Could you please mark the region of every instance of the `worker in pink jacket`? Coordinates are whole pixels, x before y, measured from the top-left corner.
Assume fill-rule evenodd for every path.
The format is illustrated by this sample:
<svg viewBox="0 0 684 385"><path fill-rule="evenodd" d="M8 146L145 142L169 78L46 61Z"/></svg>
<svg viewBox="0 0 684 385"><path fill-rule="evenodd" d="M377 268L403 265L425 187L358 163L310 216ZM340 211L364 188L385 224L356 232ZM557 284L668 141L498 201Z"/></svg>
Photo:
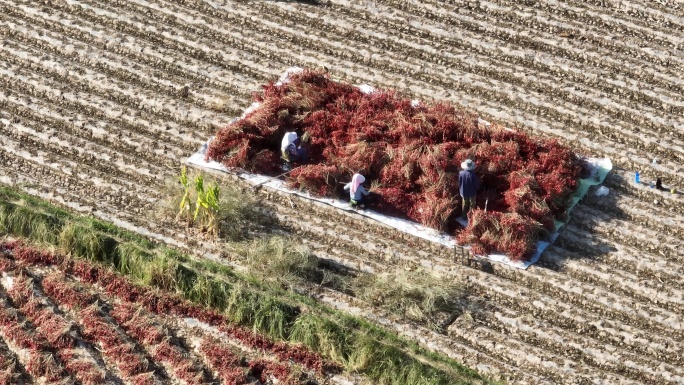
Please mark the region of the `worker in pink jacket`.
<svg viewBox="0 0 684 385"><path fill-rule="evenodd" d="M344 186L344 190L349 190L350 194L350 203L352 207L361 206L359 207L364 208L363 199L365 195L366 197L369 193L362 185L363 182L365 182L365 177L362 175L357 173L352 176L352 181Z"/></svg>

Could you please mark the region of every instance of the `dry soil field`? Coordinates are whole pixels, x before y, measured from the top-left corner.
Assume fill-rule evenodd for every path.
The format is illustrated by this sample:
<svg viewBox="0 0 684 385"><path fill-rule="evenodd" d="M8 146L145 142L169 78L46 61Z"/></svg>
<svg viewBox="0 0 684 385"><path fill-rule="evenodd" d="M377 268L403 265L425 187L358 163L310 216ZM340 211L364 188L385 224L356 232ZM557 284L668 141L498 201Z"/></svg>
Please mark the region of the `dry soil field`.
<svg viewBox="0 0 684 385"><path fill-rule="evenodd" d="M185 235L171 232L147 219L165 179L177 174L180 162L249 104L252 91L290 66L326 66L334 76L349 82L394 88L419 99L444 99L476 109L487 118L520 125L535 134L562 138L581 153L612 158L615 168L605 183L612 193L603 199L591 196L579 205L557 242L544 253L540 263L524 271L495 265L482 269L452 258L449 252L366 222L362 229L348 226L353 217L316 206L302 217L284 198L277 209L280 220L291 224L320 255L371 271L382 271L388 263L421 264L467 282L470 290L486 299L489 311L480 313L470 322L455 322L446 335L385 320L393 328L488 375L509 379L512 383L623 384L684 384L684 199L681 193L672 194L633 183L633 171L640 170L645 181L661 176L665 185L684 186L684 10L679 1L475 1L395 0L365 1L325 0L318 3L212 0L178 1L0 0L0 127L2 182L22 184L24 190L129 227L133 225L183 247L191 243ZM328 290L320 295L321 300L345 308L352 299ZM353 310L374 319L372 311L359 305Z"/></svg>

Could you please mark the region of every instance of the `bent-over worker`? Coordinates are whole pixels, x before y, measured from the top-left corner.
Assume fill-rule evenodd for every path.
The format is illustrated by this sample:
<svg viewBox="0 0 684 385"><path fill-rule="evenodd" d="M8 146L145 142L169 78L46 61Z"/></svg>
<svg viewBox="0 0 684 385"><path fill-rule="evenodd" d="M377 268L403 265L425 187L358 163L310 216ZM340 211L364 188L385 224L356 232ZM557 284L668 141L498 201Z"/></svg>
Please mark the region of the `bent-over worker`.
<svg viewBox="0 0 684 385"><path fill-rule="evenodd" d="M459 191L462 198L462 216L466 217L470 210L475 207L475 200L476 194L479 188L480 182L479 178L475 172L475 164L471 159L467 159L461 164L462 170L459 174Z"/></svg>
<svg viewBox="0 0 684 385"><path fill-rule="evenodd" d="M301 147L299 143L299 139L296 132L286 132L282 140L281 144L281 148L282 156L285 161L289 163L298 162L305 162L307 159L307 153L305 148Z"/></svg>
<svg viewBox="0 0 684 385"><path fill-rule="evenodd" d="M365 182L365 177L362 175L357 173L352 176L352 181L344 186L344 190L349 190L350 194L350 203L352 207L359 206L362 208L364 207L363 201L363 197L369 195L370 192L365 189L362 185L363 182Z"/></svg>

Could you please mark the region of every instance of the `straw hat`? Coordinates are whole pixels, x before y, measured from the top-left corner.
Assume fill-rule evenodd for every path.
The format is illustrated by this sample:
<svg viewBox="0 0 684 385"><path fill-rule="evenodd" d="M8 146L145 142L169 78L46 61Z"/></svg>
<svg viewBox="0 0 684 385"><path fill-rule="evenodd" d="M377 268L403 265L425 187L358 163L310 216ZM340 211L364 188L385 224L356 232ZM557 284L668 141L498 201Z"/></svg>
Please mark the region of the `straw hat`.
<svg viewBox="0 0 684 385"><path fill-rule="evenodd" d="M461 166L463 170L474 170L476 166L474 162L470 159L466 159L465 161L461 163Z"/></svg>

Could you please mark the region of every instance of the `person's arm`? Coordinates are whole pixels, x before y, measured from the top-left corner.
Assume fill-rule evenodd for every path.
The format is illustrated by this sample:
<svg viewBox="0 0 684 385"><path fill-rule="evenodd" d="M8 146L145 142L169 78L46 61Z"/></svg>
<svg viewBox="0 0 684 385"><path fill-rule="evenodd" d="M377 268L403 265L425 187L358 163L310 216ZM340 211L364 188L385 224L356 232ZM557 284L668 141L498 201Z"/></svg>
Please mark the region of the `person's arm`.
<svg viewBox="0 0 684 385"><path fill-rule="evenodd" d="M363 186L359 186L359 190L358 191L362 193L364 195L368 195L370 192L366 190Z"/></svg>
<svg viewBox="0 0 684 385"><path fill-rule="evenodd" d="M349 190L351 186L351 182L349 183L348 183L344 186L344 190Z"/></svg>

